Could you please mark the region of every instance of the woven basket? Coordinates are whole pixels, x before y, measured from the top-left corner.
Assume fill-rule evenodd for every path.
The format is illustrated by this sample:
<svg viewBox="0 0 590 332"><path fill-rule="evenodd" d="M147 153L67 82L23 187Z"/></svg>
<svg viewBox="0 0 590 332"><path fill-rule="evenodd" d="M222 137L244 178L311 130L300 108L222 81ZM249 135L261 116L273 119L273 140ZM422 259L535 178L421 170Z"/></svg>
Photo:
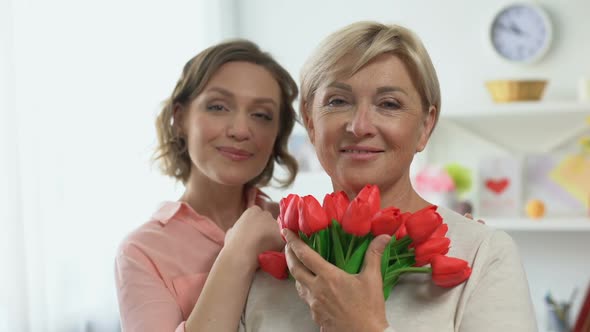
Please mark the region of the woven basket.
<svg viewBox="0 0 590 332"><path fill-rule="evenodd" d="M545 80L495 80L491 81L487 81L486 85L494 101L496 102L531 101L540 100L543 94L547 81Z"/></svg>

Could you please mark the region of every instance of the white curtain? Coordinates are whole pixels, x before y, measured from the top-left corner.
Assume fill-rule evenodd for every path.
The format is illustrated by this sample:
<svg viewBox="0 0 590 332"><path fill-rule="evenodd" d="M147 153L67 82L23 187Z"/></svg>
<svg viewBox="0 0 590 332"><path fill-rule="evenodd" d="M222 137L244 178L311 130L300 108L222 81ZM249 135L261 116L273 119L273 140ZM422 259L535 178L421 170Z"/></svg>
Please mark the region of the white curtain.
<svg viewBox="0 0 590 332"><path fill-rule="evenodd" d="M0 331L119 331L118 313L113 277L113 260L119 243L128 232L147 220L160 201L177 198L182 188L159 174L149 161L155 141L153 121L160 103L171 91L186 61L203 48L222 39L237 35L235 1L189 1L151 2L147 1L0 0L0 205Z"/></svg>

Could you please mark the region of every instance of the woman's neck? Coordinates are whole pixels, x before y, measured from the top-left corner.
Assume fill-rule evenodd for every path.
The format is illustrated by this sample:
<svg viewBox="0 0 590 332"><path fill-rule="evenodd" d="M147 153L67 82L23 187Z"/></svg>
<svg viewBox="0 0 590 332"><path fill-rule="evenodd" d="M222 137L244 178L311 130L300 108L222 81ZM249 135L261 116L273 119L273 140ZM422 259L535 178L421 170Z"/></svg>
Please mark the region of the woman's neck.
<svg viewBox="0 0 590 332"><path fill-rule="evenodd" d="M244 186L226 186L215 182L204 176L191 176L185 185L186 190L179 200L188 204L198 213L209 218L215 223L224 231L226 231L233 226L246 208L246 201L244 198Z"/></svg>
<svg viewBox="0 0 590 332"><path fill-rule="evenodd" d="M411 185L406 186L396 190L385 188L381 193L381 204L382 208L392 206L399 208L403 212L415 212L424 208L431 204L418 195Z"/></svg>

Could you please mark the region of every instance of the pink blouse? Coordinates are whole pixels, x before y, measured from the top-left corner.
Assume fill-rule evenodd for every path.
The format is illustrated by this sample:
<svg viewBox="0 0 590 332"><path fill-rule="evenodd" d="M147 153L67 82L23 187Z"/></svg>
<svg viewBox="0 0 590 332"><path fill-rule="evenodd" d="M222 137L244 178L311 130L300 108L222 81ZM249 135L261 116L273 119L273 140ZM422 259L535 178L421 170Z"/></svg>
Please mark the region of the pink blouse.
<svg viewBox="0 0 590 332"><path fill-rule="evenodd" d="M126 332L143 332L184 331L184 322L190 314L200 294L210 270L224 244L225 233L212 220L200 215L184 202L164 202L149 221L131 233L121 244L115 263L115 274L122 328ZM248 206L255 204L267 210L277 209L276 203L266 202L262 193L253 187L247 194Z"/></svg>

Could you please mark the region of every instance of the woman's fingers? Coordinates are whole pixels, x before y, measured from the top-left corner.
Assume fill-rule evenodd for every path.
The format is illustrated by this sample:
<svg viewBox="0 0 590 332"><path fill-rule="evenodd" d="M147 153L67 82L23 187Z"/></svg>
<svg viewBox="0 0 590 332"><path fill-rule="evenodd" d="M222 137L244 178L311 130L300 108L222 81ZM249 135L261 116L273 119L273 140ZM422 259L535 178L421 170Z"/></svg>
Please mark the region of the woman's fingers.
<svg viewBox="0 0 590 332"><path fill-rule="evenodd" d="M288 267L291 274L297 281L307 286L311 284L315 275L302 263L289 244L285 245L285 253Z"/></svg>
<svg viewBox="0 0 590 332"><path fill-rule="evenodd" d="M464 216L469 219L473 220L474 219L472 215L473 214L468 213L467 212ZM478 219L477 222L483 224L485 224L485 221L481 219Z"/></svg>
<svg viewBox="0 0 590 332"><path fill-rule="evenodd" d="M287 242L285 249L287 259L287 263L292 275L306 287L310 287L311 283L316 275L330 273L335 267L323 258L291 231L287 229L283 229L283 234Z"/></svg>

